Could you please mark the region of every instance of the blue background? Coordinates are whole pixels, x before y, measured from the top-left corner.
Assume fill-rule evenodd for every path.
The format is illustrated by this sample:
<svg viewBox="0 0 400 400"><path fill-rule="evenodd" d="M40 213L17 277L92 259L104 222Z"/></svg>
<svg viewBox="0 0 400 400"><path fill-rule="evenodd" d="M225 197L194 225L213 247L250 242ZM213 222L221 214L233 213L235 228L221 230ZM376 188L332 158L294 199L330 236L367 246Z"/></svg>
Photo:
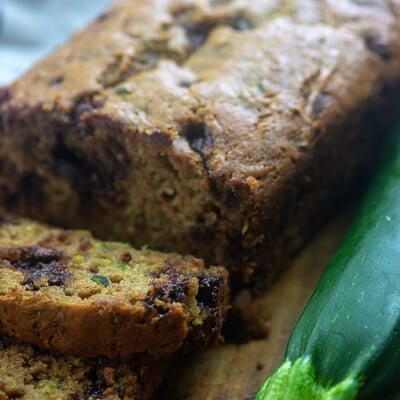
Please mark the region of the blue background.
<svg viewBox="0 0 400 400"><path fill-rule="evenodd" d="M6 84L15 79L28 69L31 65L67 39L73 32L80 29L104 10L110 0L0 0L0 85Z"/></svg>

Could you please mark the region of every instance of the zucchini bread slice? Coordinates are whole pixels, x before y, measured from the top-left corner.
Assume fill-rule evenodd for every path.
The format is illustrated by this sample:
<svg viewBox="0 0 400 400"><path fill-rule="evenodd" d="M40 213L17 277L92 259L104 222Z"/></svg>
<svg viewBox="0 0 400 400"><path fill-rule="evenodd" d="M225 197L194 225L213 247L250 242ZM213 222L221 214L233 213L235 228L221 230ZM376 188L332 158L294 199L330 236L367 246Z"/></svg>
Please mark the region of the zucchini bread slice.
<svg viewBox="0 0 400 400"><path fill-rule="evenodd" d="M19 343L7 336L0 336L0 400L13 400L17 399L26 400L92 400L97 399L120 400L148 400L152 398L170 362L166 360L154 360L145 356L137 356L128 360L120 361L103 358L91 359L74 357L68 355L54 354L41 350L29 345Z"/></svg>
<svg viewBox="0 0 400 400"><path fill-rule="evenodd" d="M194 257L165 254L145 249L135 250L127 244L97 241L87 231L70 231L53 228L32 221L3 218L0 228L0 332L39 347L73 355L119 357L127 357L135 353L146 353L155 358L169 355L179 350L192 350L213 346L221 340L221 330L228 303L228 290L227 273L225 269L216 267L205 268L203 261Z"/></svg>
<svg viewBox="0 0 400 400"><path fill-rule="evenodd" d="M342 1L280 0L140 0L120 0L90 26L41 62L19 80L2 90L0 104L0 201L11 210L61 226L88 228L99 237L201 256L210 264L228 266L232 272L234 289L268 284L289 258L330 214L336 211L363 174L372 164L400 98L400 5L398 0Z"/></svg>

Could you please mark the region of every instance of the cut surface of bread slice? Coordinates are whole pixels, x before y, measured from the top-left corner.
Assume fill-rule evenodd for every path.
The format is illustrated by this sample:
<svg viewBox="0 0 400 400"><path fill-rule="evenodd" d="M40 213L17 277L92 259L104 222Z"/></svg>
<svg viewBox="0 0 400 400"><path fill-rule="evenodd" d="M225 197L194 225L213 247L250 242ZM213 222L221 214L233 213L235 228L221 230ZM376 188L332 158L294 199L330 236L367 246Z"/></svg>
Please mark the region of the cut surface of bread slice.
<svg viewBox="0 0 400 400"><path fill-rule="evenodd" d="M39 350L30 345L20 344L6 336L0 336L0 400L92 400L96 399L119 400L147 400L151 399L159 384L170 362L166 360L156 360L146 357L138 356L126 361L109 360L105 358L89 359L51 353Z"/></svg>
<svg viewBox="0 0 400 400"><path fill-rule="evenodd" d="M223 267L205 267L203 261L194 257L160 253L145 249L136 250L126 244L95 240L87 231L71 231L58 229L27 220L17 220L5 217L0 224L0 331L27 343L73 355L120 357L126 357L134 353L148 353L155 357L171 354L182 348L186 350L208 347L216 344L221 338L220 333L228 302L228 275Z"/></svg>

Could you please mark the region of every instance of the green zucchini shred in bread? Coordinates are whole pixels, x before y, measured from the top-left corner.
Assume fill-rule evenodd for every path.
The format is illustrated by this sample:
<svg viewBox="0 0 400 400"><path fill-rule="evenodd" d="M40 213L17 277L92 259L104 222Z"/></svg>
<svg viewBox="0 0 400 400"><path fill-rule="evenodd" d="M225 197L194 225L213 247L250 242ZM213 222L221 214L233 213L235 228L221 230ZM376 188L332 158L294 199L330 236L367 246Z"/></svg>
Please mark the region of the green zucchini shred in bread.
<svg viewBox="0 0 400 400"><path fill-rule="evenodd" d="M154 394L160 382L161 378L169 364L167 360L154 360L141 356L137 356L129 360L122 361L116 360L111 361L105 358L91 359L80 358L67 355L53 354L39 350L29 345L18 343L6 336L0 336L0 400L92 400L96 399L119 400L149 400Z"/></svg>
<svg viewBox="0 0 400 400"><path fill-rule="evenodd" d="M74 355L120 357L126 357L134 353L147 353L157 357L174 353L179 349L188 350L213 346L221 340L221 329L228 303L228 277L225 269L218 267L206 268L202 260L189 256L166 254L145 249L135 250L127 244L95 240L89 232L57 229L33 221L4 218L0 224L0 332L13 336L20 340L40 347Z"/></svg>

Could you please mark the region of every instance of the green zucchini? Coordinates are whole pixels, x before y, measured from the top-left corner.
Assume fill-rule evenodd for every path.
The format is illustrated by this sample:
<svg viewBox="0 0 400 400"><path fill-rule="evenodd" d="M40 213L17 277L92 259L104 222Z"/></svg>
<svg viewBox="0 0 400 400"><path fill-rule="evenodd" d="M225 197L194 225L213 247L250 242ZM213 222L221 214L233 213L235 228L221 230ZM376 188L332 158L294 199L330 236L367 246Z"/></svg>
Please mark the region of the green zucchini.
<svg viewBox="0 0 400 400"><path fill-rule="evenodd" d="M382 166L371 185L354 222L327 268L302 314L290 338L284 362L263 385L256 396L256 400L313 400L388 399L399 398L400 390L400 125L393 132L384 150Z"/></svg>

